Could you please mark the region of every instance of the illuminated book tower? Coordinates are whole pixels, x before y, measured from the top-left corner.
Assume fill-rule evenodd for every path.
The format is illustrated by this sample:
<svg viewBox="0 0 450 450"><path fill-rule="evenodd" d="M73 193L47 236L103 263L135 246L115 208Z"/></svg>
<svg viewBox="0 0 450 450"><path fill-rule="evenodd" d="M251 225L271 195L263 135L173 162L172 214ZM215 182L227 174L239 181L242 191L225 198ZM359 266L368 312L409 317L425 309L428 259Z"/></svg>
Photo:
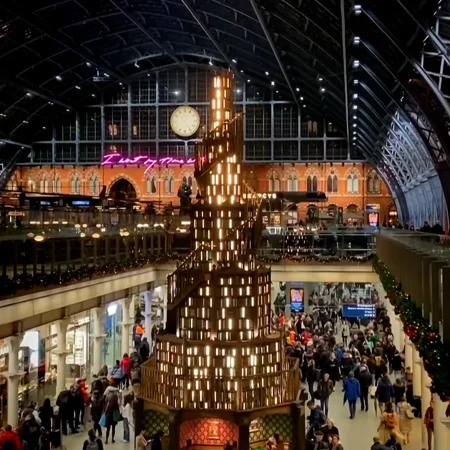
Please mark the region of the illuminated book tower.
<svg viewBox="0 0 450 450"><path fill-rule="evenodd" d="M256 250L261 230L261 199L242 179L243 125L242 115L234 115L232 74L222 74L214 77L212 84L211 107L212 129L196 148L196 161L195 174L201 198L195 205L192 221L192 252L168 278L168 311L167 334L158 335L154 358L144 374L149 378L143 381L144 397L150 401L177 410L201 409L210 412L213 418L220 411L252 411L258 408L269 408L293 401L297 380L288 378L294 373L284 357L283 337L271 331L270 309L271 283L269 269L258 267L256 260Z"/></svg>

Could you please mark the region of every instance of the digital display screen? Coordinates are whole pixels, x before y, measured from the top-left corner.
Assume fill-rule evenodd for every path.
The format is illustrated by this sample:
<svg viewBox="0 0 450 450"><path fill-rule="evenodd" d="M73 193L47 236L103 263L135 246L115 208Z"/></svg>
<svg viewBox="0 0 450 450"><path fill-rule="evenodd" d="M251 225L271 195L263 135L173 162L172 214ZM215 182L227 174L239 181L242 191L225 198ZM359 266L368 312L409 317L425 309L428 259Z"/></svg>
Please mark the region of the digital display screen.
<svg viewBox="0 0 450 450"><path fill-rule="evenodd" d="M291 288L290 291L290 295L291 311L294 312L303 312L304 310L304 288Z"/></svg>
<svg viewBox="0 0 450 450"><path fill-rule="evenodd" d="M45 201L41 200L40 203L41 206L50 206L51 204L51 202L49 201Z"/></svg>
<svg viewBox="0 0 450 450"><path fill-rule="evenodd" d="M73 201L72 202L72 206L88 206L90 205L90 201L88 200L75 200Z"/></svg>
<svg viewBox="0 0 450 450"><path fill-rule="evenodd" d="M346 305L344 304L342 308L342 316L346 318L376 318L376 304L356 304Z"/></svg>

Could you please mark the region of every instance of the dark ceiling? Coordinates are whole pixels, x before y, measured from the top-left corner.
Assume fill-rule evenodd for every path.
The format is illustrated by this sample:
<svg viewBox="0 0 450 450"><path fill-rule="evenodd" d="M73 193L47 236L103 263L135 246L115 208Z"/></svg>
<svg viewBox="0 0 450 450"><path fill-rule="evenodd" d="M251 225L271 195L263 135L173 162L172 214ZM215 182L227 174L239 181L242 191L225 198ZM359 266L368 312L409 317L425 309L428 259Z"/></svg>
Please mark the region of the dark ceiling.
<svg viewBox="0 0 450 450"><path fill-rule="evenodd" d="M23 1L11 0L0 7L0 137L30 143L36 130L49 125L67 112L91 101L104 84L93 83L93 76L107 74L112 83L124 82L140 73L171 65L200 64L234 68L237 75L268 87L273 80L286 97L299 103L302 96L310 109L331 116L342 129L346 130L346 109L341 10L340 0L79 0L35 0L24 5ZM344 4L346 32L345 36L349 85L355 74L351 63L362 52L364 61L390 89L395 82L389 71L406 80L411 68L389 39L383 36L375 21L379 21L412 54L419 54L424 36L418 25L406 14L395 0L363 1L363 14L356 18L354 3L346 0ZM408 8L424 18L432 16L438 1L408 0ZM366 84L383 97L382 93L369 76ZM366 49L370 45L383 57L383 62ZM362 42L357 48L351 44L354 35L360 36ZM398 84L396 94L400 100L401 88Z"/></svg>

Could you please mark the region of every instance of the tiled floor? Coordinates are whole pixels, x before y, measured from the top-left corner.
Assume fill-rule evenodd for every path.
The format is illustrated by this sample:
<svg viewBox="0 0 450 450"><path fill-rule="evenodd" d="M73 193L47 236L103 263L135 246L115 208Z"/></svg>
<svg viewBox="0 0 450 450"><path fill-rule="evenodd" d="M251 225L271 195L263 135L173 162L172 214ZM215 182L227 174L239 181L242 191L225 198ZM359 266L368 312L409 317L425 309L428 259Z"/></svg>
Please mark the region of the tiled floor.
<svg viewBox="0 0 450 450"><path fill-rule="evenodd" d="M339 430L344 450L369 450L373 442L373 437L377 435L377 431L380 416L376 416L373 408L366 413L358 410L355 420L349 420L348 406L343 404L343 393L339 389L330 397L330 416ZM421 441L421 419L414 419L413 431L411 435L411 443L402 447L406 450L419 450L422 448ZM70 435L63 440L63 446L69 450L81 450L88 432L81 432L80 434L74 435ZM130 450L135 447L130 443L121 443L122 437L122 425L118 424L116 431L116 440L115 444L109 443L105 449L114 450Z"/></svg>
<svg viewBox="0 0 450 450"><path fill-rule="evenodd" d="M380 413L376 417L372 402L369 406L369 412L361 412L358 408L355 419L350 420L349 415L348 404L343 405L343 394L340 387L334 392L330 398L330 410L329 415L339 430L341 442L345 450L369 450L373 442L373 437L377 436L377 430L380 420ZM411 442L407 445L401 446L406 450L420 450L422 446L421 429L422 419L414 419L413 430L410 436Z"/></svg>
<svg viewBox="0 0 450 450"><path fill-rule="evenodd" d="M62 446L68 450L82 450L84 441L87 439L87 431L82 431L78 434L63 436ZM113 445L110 441L109 444L104 446L106 450L132 450L134 447L131 442L129 443L122 443L123 431L122 425L123 424L119 423L116 428L116 435L115 439L116 441ZM105 436L106 430L103 428L103 443ZM87 428L89 430L89 423Z"/></svg>

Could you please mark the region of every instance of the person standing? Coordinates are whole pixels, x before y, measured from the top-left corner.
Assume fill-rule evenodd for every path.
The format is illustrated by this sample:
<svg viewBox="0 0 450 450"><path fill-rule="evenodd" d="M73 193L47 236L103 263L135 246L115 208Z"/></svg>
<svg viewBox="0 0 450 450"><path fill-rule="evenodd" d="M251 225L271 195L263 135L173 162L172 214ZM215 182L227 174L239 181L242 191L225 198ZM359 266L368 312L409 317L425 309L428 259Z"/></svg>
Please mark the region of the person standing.
<svg viewBox="0 0 450 450"><path fill-rule="evenodd" d="M106 396L104 412L106 420L106 438L105 442L107 445L110 433L112 438L111 442L115 444L115 429L120 417L119 400L119 393L118 389L111 389Z"/></svg>
<svg viewBox="0 0 450 450"><path fill-rule="evenodd" d="M406 392L405 385L402 379L398 378L395 382L393 386L394 397L394 401L396 408L398 414L399 411L399 405Z"/></svg>
<svg viewBox="0 0 450 450"><path fill-rule="evenodd" d="M405 439L399 428L399 422L397 414L395 413L393 403L389 401L386 405L384 412L382 414L380 423L378 429L379 437L381 442L385 442L390 439L391 435L394 434L396 438L400 440Z"/></svg>
<svg viewBox="0 0 450 450"><path fill-rule="evenodd" d="M329 373L324 373L323 378L318 382L317 390L318 396L320 400L321 408L325 415L328 416L329 408L329 398L334 390L333 383L330 379Z"/></svg>
<svg viewBox="0 0 450 450"><path fill-rule="evenodd" d="M360 385L359 381L355 378L353 372L349 372L348 376L344 382L344 404L347 400L349 403L350 419L354 419L356 415L356 401L361 397Z"/></svg>
<svg viewBox="0 0 450 450"><path fill-rule="evenodd" d="M125 396L124 400L124 404L122 412L123 420L123 438L122 442L125 443L130 442L131 428L135 429L134 428L133 423L133 415L131 405L132 400L133 402L133 393Z"/></svg>
<svg viewBox="0 0 450 450"><path fill-rule="evenodd" d="M434 403L433 399L431 399L430 404L425 413L424 418L424 423L427 431L428 445L428 450L432 450L432 442L434 431L434 412L433 407Z"/></svg>
<svg viewBox="0 0 450 450"><path fill-rule="evenodd" d="M379 381L377 387L375 396L378 402L380 408L380 412L383 413L386 405L394 397L394 393L392 383L391 383L387 374L385 374Z"/></svg>
<svg viewBox="0 0 450 450"><path fill-rule="evenodd" d="M314 359L310 359L307 366L306 373L306 378L308 386L308 388L311 399L314 399L314 386L317 380L317 370L315 366L315 362Z"/></svg>
<svg viewBox="0 0 450 450"><path fill-rule="evenodd" d="M46 398L43 403L43 404L39 409L39 415L41 422L42 426L46 429L47 433L51 431L53 415L53 409L49 398Z"/></svg>
<svg viewBox="0 0 450 450"><path fill-rule="evenodd" d="M350 334L350 329L347 321L345 320L342 326L342 340L345 347L347 347L348 342L348 338Z"/></svg>

